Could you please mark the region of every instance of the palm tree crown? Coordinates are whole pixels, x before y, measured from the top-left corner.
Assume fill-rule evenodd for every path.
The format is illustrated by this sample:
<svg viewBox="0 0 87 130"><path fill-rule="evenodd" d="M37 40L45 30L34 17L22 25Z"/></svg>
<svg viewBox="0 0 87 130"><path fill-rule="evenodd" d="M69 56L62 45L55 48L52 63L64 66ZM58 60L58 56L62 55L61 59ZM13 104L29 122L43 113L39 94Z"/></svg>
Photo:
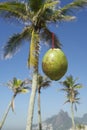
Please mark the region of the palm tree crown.
<svg viewBox="0 0 87 130"><path fill-rule="evenodd" d="M35 0L37 1L31 0L26 0L26 2L23 2L15 0L14 1L6 2L0 2L0 13L1 17L11 20L11 18L13 22L16 21L24 23L24 27L25 26L22 32L20 33L15 34L11 37L10 38L4 48L4 57L7 58L11 57L12 55L16 53L22 44L24 40L30 40L31 38L31 43L29 55L28 60L28 66L32 65L34 66L38 64L38 60L36 60L39 52L39 44L36 44L41 40L48 41L50 42L52 38L51 37L51 31L47 28L47 24L51 22L55 22L55 23L59 21L69 21L74 19L76 18L69 13L70 9L78 9L81 7L85 6L87 3L87 1L85 0L77 0L73 2L68 4L61 8L59 8L60 2L59 0L54 1L52 0ZM59 47L60 49L60 43L56 36L55 35L54 41L55 39L55 47ZM38 36L37 31L40 35L40 37ZM36 5L37 3L37 7ZM34 44L33 42L34 40Z"/></svg>
<svg viewBox="0 0 87 130"><path fill-rule="evenodd" d="M8 86L13 92L14 93L12 102L11 103L12 110L14 110L14 100L17 95L21 93L27 93L28 92L30 88L29 85L31 81L27 79L23 81L14 77L14 78L7 83L6 86Z"/></svg>
<svg viewBox="0 0 87 130"><path fill-rule="evenodd" d="M48 80L50 79L46 76L41 76L39 73L38 75L38 90L40 93L41 88L46 88L50 86L51 80Z"/></svg>
<svg viewBox="0 0 87 130"><path fill-rule="evenodd" d="M27 79L23 81L14 77L13 80L9 81L7 84L7 86L15 93L13 94L24 93L28 92L28 89L30 89L28 85L29 83L30 85L30 81Z"/></svg>
<svg viewBox="0 0 87 130"><path fill-rule="evenodd" d="M66 92L67 96L67 101L65 103L69 102L72 103L80 103L77 101L81 98L78 98L79 93L78 90L78 89L82 88L82 84L78 83L76 83L77 79L74 80L72 75L69 76L68 77L67 75L66 80L60 82L60 84L62 84L64 86L61 90Z"/></svg>

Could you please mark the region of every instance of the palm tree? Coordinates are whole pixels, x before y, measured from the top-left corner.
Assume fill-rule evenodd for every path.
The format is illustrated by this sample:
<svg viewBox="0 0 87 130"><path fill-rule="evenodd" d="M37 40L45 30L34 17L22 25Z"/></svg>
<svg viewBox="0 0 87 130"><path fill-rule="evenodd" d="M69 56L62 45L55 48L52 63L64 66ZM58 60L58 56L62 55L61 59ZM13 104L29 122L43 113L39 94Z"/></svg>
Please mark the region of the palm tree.
<svg viewBox="0 0 87 130"><path fill-rule="evenodd" d="M21 93L25 93L28 92L29 87L25 85L28 85L30 83L29 80L25 80L23 81L16 78L12 78L14 79L10 81L5 85L7 86L13 91L13 95L11 100L10 103L9 103L7 108L4 114L1 122L0 123L0 130L1 130L5 122L7 116L10 109L11 107L13 112L14 110L14 100L17 95Z"/></svg>
<svg viewBox="0 0 87 130"><path fill-rule="evenodd" d="M70 21L76 18L69 13L67 13L71 10L75 9L75 10L85 6L86 4L87 6L87 0L77 0L68 4L61 8L60 7L59 5L60 1L58 0L52 1L54 0L27 0L23 2L24 1L18 0L20 1L14 0L14 1L4 2L0 2L0 13L1 17L8 19L8 21L12 20L13 22L17 21L21 23L24 23L24 27L22 32L20 33L15 34L11 37L10 38L7 43L4 47L4 58L8 58L15 54L21 46L24 40L29 40L30 42L30 46L28 60L28 67L33 67L33 73L32 86L32 90L29 103L28 115L27 122L26 130L31 130L32 128L32 122L33 118L34 106L35 99L37 87L38 71L39 54L40 42L41 41L45 41L49 43L51 43L51 37L52 33L47 27L48 24L54 22L56 23L62 21ZM60 43L56 36L54 38L55 47L59 47L60 49Z"/></svg>
<svg viewBox="0 0 87 130"><path fill-rule="evenodd" d="M39 130L42 130L42 126L41 115L41 102L40 104L41 101L40 96L41 92L41 88L45 88L49 87L51 82L48 77L44 76L41 76L39 73L38 76L38 120Z"/></svg>
<svg viewBox="0 0 87 130"><path fill-rule="evenodd" d="M74 115L74 108L73 108L75 104L75 110L77 110L76 104L78 104L80 99L81 98L78 98L79 93L78 90L78 89L82 88L82 85L80 83L76 83L77 79L74 79L72 75L68 76L67 76L65 80L60 82L60 84L62 84L64 86L61 90L65 92L66 92L67 101L66 99L65 103L70 103L71 104L71 108L72 120L72 126L73 130L75 130L75 126Z"/></svg>

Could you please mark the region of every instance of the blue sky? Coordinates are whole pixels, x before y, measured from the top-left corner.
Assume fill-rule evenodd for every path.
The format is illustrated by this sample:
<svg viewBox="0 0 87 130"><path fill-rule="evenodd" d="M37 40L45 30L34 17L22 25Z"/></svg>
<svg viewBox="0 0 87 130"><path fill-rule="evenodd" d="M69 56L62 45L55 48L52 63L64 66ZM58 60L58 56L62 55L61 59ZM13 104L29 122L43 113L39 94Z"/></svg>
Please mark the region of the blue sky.
<svg viewBox="0 0 87 130"><path fill-rule="evenodd" d="M68 75L72 74L75 78L77 77L79 78L78 82L82 83L84 87L80 91L80 98L81 98L80 102L82 102L78 106L78 110L75 114L77 115L75 116L81 116L85 113L87 113L87 100L86 102L87 96L87 57L86 59L87 53L87 9L83 9L76 14L77 18L75 21L64 23L59 24L57 28L55 25L49 25L49 28L56 33L62 44L62 49L66 55L66 56L68 60L68 70L66 74L67 75ZM24 43L24 45L21 49L12 59L8 60L0 60L0 83L5 83L10 80L14 77L16 76L17 78L22 79L29 78L30 76L29 70L27 67L27 60L29 43L27 42L28 43ZM51 87L45 90L42 90L41 94L41 98L42 102L41 101L42 115L42 120L45 120L46 118L58 113L61 109L68 112L70 115L70 107L67 103L67 105L63 105L64 101L65 101L65 97L64 93L58 92L58 88L62 88L61 87L58 82L53 81ZM6 127L10 130L15 129L20 130L25 129L26 123L27 115L30 93L29 93L25 95L18 95L15 100L15 113L10 112L3 128L3 130L5 130ZM0 47L1 49L11 35L16 32L21 32L22 28L22 25L17 25L10 23L10 24L6 21L4 21L0 19ZM0 86L0 120L11 98L13 93L7 88L4 86ZM41 60L44 54L48 48L46 46L42 46L41 50L40 59L40 64L41 66ZM36 101L35 108L34 117L34 121L36 124L37 120L37 103ZM61 79L62 81L65 77L65 76ZM41 67L40 67L40 71L42 72Z"/></svg>

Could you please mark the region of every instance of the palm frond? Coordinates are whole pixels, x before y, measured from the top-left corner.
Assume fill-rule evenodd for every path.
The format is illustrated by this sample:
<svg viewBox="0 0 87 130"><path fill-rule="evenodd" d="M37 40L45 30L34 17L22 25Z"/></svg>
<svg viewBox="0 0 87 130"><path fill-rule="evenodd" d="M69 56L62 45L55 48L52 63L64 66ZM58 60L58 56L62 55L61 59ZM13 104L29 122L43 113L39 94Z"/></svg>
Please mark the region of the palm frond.
<svg viewBox="0 0 87 130"><path fill-rule="evenodd" d="M75 84L74 87L75 89L79 89L83 87L83 85L79 83Z"/></svg>
<svg viewBox="0 0 87 130"><path fill-rule="evenodd" d="M52 21L51 17L54 11L55 6L60 3L58 2L60 1L56 1L48 0L43 4L42 10L39 12L42 12L38 14L41 14L42 18L46 19L44 20L51 22L49 21L53 22Z"/></svg>
<svg viewBox="0 0 87 130"><path fill-rule="evenodd" d="M28 90L31 90L29 86L25 87L25 85L21 87L21 82L18 86L17 84L17 87L14 86L13 92L18 94L21 93L26 93L30 91Z"/></svg>
<svg viewBox="0 0 87 130"><path fill-rule="evenodd" d="M4 58L6 59L11 58L17 51L18 53L18 49L19 50L21 46L24 41L25 40L29 39L29 38L31 35L31 27L28 27L24 29L22 33L18 34L14 34L9 40L6 44L3 49L4 51Z"/></svg>
<svg viewBox="0 0 87 130"><path fill-rule="evenodd" d="M27 15L26 9L26 5L24 3L18 2L12 1L14 2L6 2L0 3L0 15L1 15L6 18L16 17L17 19L21 19L25 21L25 20L29 18L27 17L26 13Z"/></svg>
<svg viewBox="0 0 87 130"><path fill-rule="evenodd" d="M44 28L43 32L41 34L41 40L46 43L50 45L52 48L52 32L46 28ZM54 34L54 44L55 48L61 48L61 44L57 36Z"/></svg>
<svg viewBox="0 0 87 130"><path fill-rule="evenodd" d="M42 5L44 0L29 0L29 5L31 10L35 12L36 12L40 9Z"/></svg>
<svg viewBox="0 0 87 130"><path fill-rule="evenodd" d="M70 89L70 85L67 81L67 80L63 81L58 82L66 88Z"/></svg>
<svg viewBox="0 0 87 130"><path fill-rule="evenodd" d="M44 2L44 4L42 6L37 12L33 18L33 21L35 25L37 25L39 20L40 22L44 21L45 18L45 22L47 20L47 16L48 16L51 15L47 12L49 12L50 8L56 5L57 3L58 5L58 1L48 1ZM46 14L48 13L48 15ZM33 0L31 0L31 1L32 1ZM35 6L36 8L36 5ZM42 19L43 19L43 20L42 21Z"/></svg>
<svg viewBox="0 0 87 130"><path fill-rule="evenodd" d="M50 0L46 1L46 3L44 5L44 9L46 9L54 6L60 3L60 1L56 0L58 1L48 1Z"/></svg>
<svg viewBox="0 0 87 130"><path fill-rule="evenodd" d="M38 89L40 90L42 88L46 88L50 86L51 82L51 81L47 76L43 76L39 74L38 75Z"/></svg>
<svg viewBox="0 0 87 130"><path fill-rule="evenodd" d="M36 68L38 64L39 52L40 47L39 43L40 41L38 33L33 30L32 33L31 39L30 48L28 59L28 67L32 67Z"/></svg>
<svg viewBox="0 0 87 130"><path fill-rule="evenodd" d="M48 16L48 22L50 19L54 22L58 22L67 21L71 21L76 19L76 17L74 16L69 15L65 15L61 14L60 10L58 10L54 12L53 13L51 16Z"/></svg>
<svg viewBox="0 0 87 130"><path fill-rule="evenodd" d="M74 97L77 97L79 94L80 93L76 90L72 91L74 92Z"/></svg>
<svg viewBox="0 0 87 130"><path fill-rule="evenodd" d="M70 102L70 100L67 100L63 103L65 104Z"/></svg>
<svg viewBox="0 0 87 130"><path fill-rule="evenodd" d="M66 81L68 85L72 88L74 86L75 82L75 80L74 80L72 75L68 75L70 76L66 76Z"/></svg>
<svg viewBox="0 0 87 130"><path fill-rule="evenodd" d="M79 104L79 102L80 98L75 98L75 102Z"/></svg>
<svg viewBox="0 0 87 130"><path fill-rule="evenodd" d="M61 15L60 19L58 20L61 21L72 21L76 19L76 17L75 16L65 15L67 16Z"/></svg>
<svg viewBox="0 0 87 130"><path fill-rule="evenodd" d="M75 1L70 3L70 4L65 5L64 7L60 9L61 14L66 14L71 11L73 11L73 9L79 9L83 7L87 6L87 0L75 0Z"/></svg>
<svg viewBox="0 0 87 130"><path fill-rule="evenodd" d="M70 21L75 19L76 17L75 16L71 16L70 13L71 12L73 12L73 10L82 8L83 7L87 6L87 0L74 0L76 1L69 3L71 4L68 4L61 8L57 8L59 9L52 12L51 10L51 15L48 15L48 16L47 20L50 21L51 20L55 22L62 21ZM50 6L48 2L49 8Z"/></svg>
<svg viewBox="0 0 87 130"><path fill-rule="evenodd" d="M7 83L7 86L14 92L14 96L16 94L17 95L19 93L24 93L29 92L30 88L31 89L28 85L30 85L30 84L29 80L26 79L22 81L23 80L18 79L15 77Z"/></svg>
<svg viewBox="0 0 87 130"><path fill-rule="evenodd" d="M48 88L50 85L51 81L49 79L48 81L45 81L40 85L44 88Z"/></svg>
<svg viewBox="0 0 87 130"><path fill-rule="evenodd" d="M64 91L68 93L69 92L69 88L63 88L61 89L60 90L60 91Z"/></svg>
<svg viewBox="0 0 87 130"><path fill-rule="evenodd" d="M15 86L16 88L17 84L17 78L15 76L13 79L6 83L6 86L10 87L9 88L13 90Z"/></svg>
<svg viewBox="0 0 87 130"><path fill-rule="evenodd" d="M22 89L21 89L20 93L24 93L24 94L29 92L29 90L24 88Z"/></svg>
<svg viewBox="0 0 87 130"><path fill-rule="evenodd" d="M32 84L32 80L28 79L24 79L26 80L22 81L21 86L20 84L21 87L26 86L29 84L31 85ZM29 89L31 88L27 87L25 88Z"/></svg>

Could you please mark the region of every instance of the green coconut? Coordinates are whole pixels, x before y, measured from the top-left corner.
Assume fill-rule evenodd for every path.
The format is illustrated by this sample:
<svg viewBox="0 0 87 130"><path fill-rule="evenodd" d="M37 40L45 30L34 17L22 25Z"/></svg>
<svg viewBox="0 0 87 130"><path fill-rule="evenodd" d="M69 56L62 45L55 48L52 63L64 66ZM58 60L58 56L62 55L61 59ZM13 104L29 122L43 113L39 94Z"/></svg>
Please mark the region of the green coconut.
<svg viewBox="0 0 87 130"><path fill-rule="evenodd" d="M42 68L44 73L52 80L58 80L62 78L65 74L67 70L68 66L67 58L66 57L62 50L58 48L53 48L55 49L51 49L47 51L43 58L42 63Z"/></svg>

